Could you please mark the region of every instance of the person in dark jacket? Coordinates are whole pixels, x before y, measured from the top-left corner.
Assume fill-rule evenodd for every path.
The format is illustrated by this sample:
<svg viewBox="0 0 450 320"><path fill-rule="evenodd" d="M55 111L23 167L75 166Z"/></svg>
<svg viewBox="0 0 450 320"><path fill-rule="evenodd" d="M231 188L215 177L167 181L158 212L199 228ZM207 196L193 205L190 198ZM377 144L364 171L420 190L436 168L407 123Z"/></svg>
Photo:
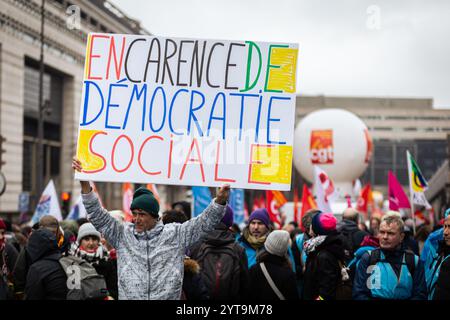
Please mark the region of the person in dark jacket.
<svg viewBox="0 0 450 320"><path fill-rule="evenodd" d="M450 217L448 214L444 222L444 240L439 241L438 253L437 258L433 261L431 271L432 269L430 284L428 287L429 293L429 299L438 300L450 300Z"/></svg>
<svg viewBox="0 0 450 320"><path fill-rule="evenodd" d="M210 299L217 300L241 299L247 297L248 287L248 275L247 256L243 247L236 243L235 237L231 229L233 222L233 211L231 207L227 205L225 214L220 223L216 226L214 230L208 234L203 242L191 248L191 257L199 263L201 271L200 272L205 283ZM213 255L217 256L216 264L213 270L209 269L210 265L205 262ZM219 263L223 264L227 263L230 265L222 265L218 266ZM219 268L223 271L221 275Z"/></svg>
<svg viewBox="0 0 450 320"><path fill-rule="evenodd" d="M26 300L65 300L68 292L67 281L67 276L59 262L62 255L60 251L55 233L43 228L32 233L29 240L27 248L28 253L31 260L31 264L26 278L25 297Z"/></svg>
<svg viewBox="0 0 450 320"><path fill-rule="evenodd" d="M103 276L110 296L117 301L118 298L118 287L117 264L115 259L111 259L110 255L107 249L100 243L101 239L101 235L91 223L85 223L79 228L77 240L72 246L69 252L69 254L80 258L88 262L94 267L98 274Z"/></svg>
<svg viewBox="0 0 450 320"><path fill-rule="evenodd" d="M249 271L250 279L249 298L253 300L298 300L299 296L296 283L296 276L292 269L288 254L288 250L290 243L290 236L288 232L283 230L275 230L270 233L264 243L264 250L257 255L257 262ZM272 281L275 287L268 284Z"/></svg>
<svg viewBox="0 0 450 320"><path fill-rule="evenodd" d="M10 244L6 241L5 235L7 227L3 219L0 219L0 300L11 300L14 298L12 285L13 286L12 272L18 256L18 253L14 246Z"/></svg>
<svg viewBox="0 0 450 320"><path fill-rule="evenodd" d="M416 255L410 251L407 251L402 244L404 237L404 224L399 215L387 214L383 217L379 232L380 248L363 254L356 270L353 286L353 299L358 300L382 299L397 300L426 300L427 294L423 264Z"/></svg>
<svg viewBox="0 0 450 320"><path fill-rule="evenodd" d="M21 300L23 299L26 284L27 280L27 275L30 267L32 263L30 256L28 252L28 245L20 251L20 252L13 270L14 288L16 299ZM64 243L65 239L61 229L58 221L55 217L48 215L41 217L38 223L35 224L32 229L31 234L37 230L42 229L48 230L53 233L58 241L58 247L62 247Z"/></svg>
<svg viewBox="0 0 450 320"><path fill-rule="evenodd" d="M345 256L343 240L336 230L337 220L332 213L319 213L313 216L311 226L311 233L314 237L307 241L304 246L307 256L306 266L304 276L304 281L303 298L306 300L336 300L336 290L338 285L341 280L341 269L339 261L345 261L347 257Z"/></svg>
<svg viewBox="0 0 450 320"><path fill-rule="evenodd" d="M360 229L359 229L358 225L360 218L359 212L352 208L346 208L343 213L342 220L337 226L337 230L344 238L350 251L348 256L353 257L354 252L356 252L360 247L360 245L363 240L365 236L369 235L369 233Z"/></svg>
<svg viewBox="0 0 450 320"><path fill-rule="evenodd" d="M200 273L200 267L196 260L190 258L190 250L187 250L183 263L184 263L184 270L182 290L182 295L181 300L196 301L208 300L209 296L208 291ZM179 223L181 224L189 220L183 211L176 210L169 210L164 212L162 216L162 220L163 224L174 223Z"/></svg>

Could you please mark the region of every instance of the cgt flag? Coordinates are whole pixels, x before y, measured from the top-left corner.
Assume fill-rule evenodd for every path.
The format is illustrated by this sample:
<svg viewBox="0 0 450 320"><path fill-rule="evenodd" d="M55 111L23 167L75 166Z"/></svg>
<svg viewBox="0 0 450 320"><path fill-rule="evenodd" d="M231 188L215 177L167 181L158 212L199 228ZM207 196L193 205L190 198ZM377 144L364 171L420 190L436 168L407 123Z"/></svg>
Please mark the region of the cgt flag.
<svg viewBox="0 0 450 320"><path fill-rule="evenodd" d="M266 190L266 199L267 203L266 206L268 213L269 211L270 220L275 223L280 227L281 227L280 214L279 208L284 205L287 201L283 194L282 193L278 191Z"/></svg>
<svg viewBox="0 0 450 320"><path fill-rule="evenodd" d="M427 200L425 195L425 191L428 187L427 181L425 179L416 163L408 150L407 155L408 171L410 187L410 193L413 205L417 205L425 207L425 208L430 210L431 206Z"/></svg>
<svg viewBox="0 0 450 320"><path fill-rule="evenodd" d="M334 185L332 181L326 173L321 169L317 166L314 166L315 177L314 181L316 193L316 198L318 209L324 212L332 213L331 204L334 198L335 192Z"/></svg>
<svg viewBox="0 0 450 320"><path fill-rule="evenodd" d="M365 213L367 217L368 210L368 206L369 204L373 204L373 199L370 182L361 190L359 197L357 201L357 205L356 207L357 211L364 213Z"/></svg>

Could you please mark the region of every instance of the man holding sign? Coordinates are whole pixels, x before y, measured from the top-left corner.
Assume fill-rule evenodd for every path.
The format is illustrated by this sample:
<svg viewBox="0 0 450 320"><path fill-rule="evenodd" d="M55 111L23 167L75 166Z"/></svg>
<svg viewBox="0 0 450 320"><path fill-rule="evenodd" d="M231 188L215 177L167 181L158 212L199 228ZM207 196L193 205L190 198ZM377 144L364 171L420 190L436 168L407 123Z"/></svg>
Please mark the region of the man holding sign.
<svg viewBox="0 0 450 320"><path fill-rule="evenodd" d="M224 215L230 189L230 185L223 185L219 190L216 197L205 210L202 214L182 224L175 223L163 225L158 216L159 204L150 191L144 188L136 189L130 209L133 214L133 223L121 223L114 219L100 204L88 181L81 181L83 203L86 209L88 218L92 223L117 250L118 262L118 284L120 300L180 300L183 278L183 261L186 248L203 237L219 223ZM72 164L73 170L82 171L81 162L75 158Z"/></svg>

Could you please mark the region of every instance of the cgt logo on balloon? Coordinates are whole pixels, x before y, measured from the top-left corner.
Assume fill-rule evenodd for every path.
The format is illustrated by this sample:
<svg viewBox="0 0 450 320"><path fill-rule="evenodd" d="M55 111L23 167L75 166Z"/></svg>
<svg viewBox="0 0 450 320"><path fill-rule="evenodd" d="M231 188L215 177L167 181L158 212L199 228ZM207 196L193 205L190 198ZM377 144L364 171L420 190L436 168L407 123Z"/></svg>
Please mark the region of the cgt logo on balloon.
<svg viewBox="0 0 450 320"><path fill-rule="evenodd" d="M333 137L333 130L311 130L310 150L311 164L333 164L334 160Z"/></svg>

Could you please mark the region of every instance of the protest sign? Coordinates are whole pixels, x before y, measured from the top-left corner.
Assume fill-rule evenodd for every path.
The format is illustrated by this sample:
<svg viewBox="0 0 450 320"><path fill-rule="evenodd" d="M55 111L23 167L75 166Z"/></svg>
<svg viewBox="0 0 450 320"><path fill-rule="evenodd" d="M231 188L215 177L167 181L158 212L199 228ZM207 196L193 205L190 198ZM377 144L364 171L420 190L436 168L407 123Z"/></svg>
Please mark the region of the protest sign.
<svg viewBox="0 0 450 320"><path fill-rule="evenodd" d="M75 178L85 180L208 186L216 187L226 182L238 188L289 190L291 182L293 135L295 119L295 97L297 45L243 41L227 41L168 38L138 35L90 34L88 38L78 136L77 155L83 165L83 172L75 174Z"/></svg>

